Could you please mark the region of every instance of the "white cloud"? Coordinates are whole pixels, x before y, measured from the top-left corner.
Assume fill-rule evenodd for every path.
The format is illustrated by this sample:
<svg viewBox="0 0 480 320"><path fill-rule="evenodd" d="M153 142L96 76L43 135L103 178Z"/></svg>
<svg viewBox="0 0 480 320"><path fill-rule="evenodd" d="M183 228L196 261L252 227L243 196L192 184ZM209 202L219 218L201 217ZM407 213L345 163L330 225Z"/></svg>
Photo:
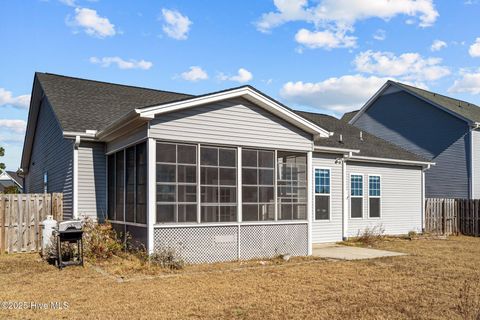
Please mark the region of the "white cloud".
<svg viewBox="0 0 480 320"><path fill-rule="evenodd" d="M67 18L67 24L74 27L79 27L83 28L86 34L100 38L103 38L113 36L117 33L114 25L110 22L108 18L99 16L96 10L85 8L80 8L76 7L75 10L75 16L72 21Z"/></svg>
<svg viewBox="0 0 480 320"><path fill-rule="evenodd" d="M262 32L269 32L274 28L288 22L297 21L301 21L313 24L315 30L308 34L303 30L303 35L319 34L321 44L325 42L330 43L335 40L323 40L327 37L331 38L334 34L338 39L340 35L351 43L355 38L346 34L353 32L355 24L359 21L374 18L379 18L384 20L388 20L399 15L405 15L410 17L411 22L415 23L414 18L418 19L419 26L424 27L428 27L434 24L439 14L434 7L433 0L381 0L369 1L347 0L318 0L316 4L309 6L308 0L274 0L276 11L263 14L256 24L257 29ZM331 46L325 45L310 45L311 48L331 48ZM349 47L352 45L338 45L335 47ZM336 40L340 43L343 41Z"/></svg>
<svg viewBox="0 0 480 320"><path fill-rule="evenodd" d="M454 83L448 90L448 92L457 93L469 93L475 95L480 94L480 69L475 72L469 72L461 71L461 78L454 81Z"/></svg>
<svg viewBox="0 0 480 320"><path fill-rule="evenodd" d="M11 106L22 109L26 109L29 107L30 101L30 95L27 95L13 96L12 92L7 90L3 88L0 88L0 107L8 105Z"/></svg>
<svg viewBox="0 0 480 320"><path fill-rule="evenodd" d="M104 57L102 58L92 57L88 60L94 64L98 64L104 67L108 67L113 64L116 64L118 68L123 69L139 69L146 70L150 69L153 65L153 63L149 61L143 60L136 60L132 59L128 60L125 60L117 56L112 57Z"/></svg>
<svg viewBox="0 0 480 320"><path fill-rule="evenodd" d="M313 32L303 28L297 32L295 36L295 40L299 43L309 48L323 48L327 49L340 48L347 48L356 46L356 37L350 36L346 36L345 33L340 31L334 32L328 30L322 31L315 31Z"/></svg>
<svg viewBox="0 0 480 320"><path fill-rule="evenodd" d="M76 6L76 1L74 0L60 0L58 1L68 6L72 7L76 7L77 5Z"/></svg>
<svg viewBox="0 0 480 320"><path fill-rule="evenodd" d="M421 81L434 81L450 74L450 70L446 67L441 65L442 59L438 58L423 58L419 53L406 53L396 56L390 52L376 52L369 50L357 55L353 62L357 71L384 76L399 77L403 80L416 82Z"/></svg>
<svg viewBox="0 0 480 320"><path fill-rule="evenodd" d="M332 111L337 113L341 113L351 111L359 108L390 78L371 76L366 77L358 74L356 75L347 75L339 77L333 77L320 82L313 83L300 81L296 82L288 82L283 85L280 93L283 98L292 103L303 106L309 106Z"/></svg>
<svg viewBox="0 0 480 320"><path fill-rule="evenodd" d="M251 72L241 67L238 71L237 75L232 76L228 76L221 73L217 78L223 81L229 80L227 81L233 81L241 83L244 83L252 80L253 76Z"/></svg>
<svg viewBox="0 0 480 320"><path fill-rule="evenodd" d="M208 79L208 75L206 71L204 71L201 67L197 66L191 66L189 70L182 73L181 72L181 76L184 80L191 81L195 81L204 80Z"/></svg>
<svg viewBox="0 0 480 320"><path fill-rule="evenodd" d="M475 57L480 57L480 36L478 39L477 37L475 42L470 46L469 51L470 56Z"/></svg>
<svg viewBox="0 0 480 320"><path fill-rule="evenodd" d="M26 128L26 122L23 120L2 119L0 119L0 120L0 130L2 129L6 129L7 131L11 131L17 133L24 133Z"/></svg>
<svg viewBox="0 0 480 320"><path fill-rule="evenodd" d="M373 37L375 40L382 41L386 39L386 31L382 29L378 29L373 35Z"/></svg>
<svg viewBox="0 0 480 320"><path fill-rule="evenodd" d="M163 26L163 31L170 37L174 39L181 40L186 40L192 21L188 17L183 15L178 11L174 10L162 9L162 15L165 22Z"/></svg>
<svg viewBox="0 0 480 320"><path fill-rule="evenodd" d="M433 51L439 51L444 48L447 47L447 43L441 40L434 40L430 48L432 52Z"/></svg>

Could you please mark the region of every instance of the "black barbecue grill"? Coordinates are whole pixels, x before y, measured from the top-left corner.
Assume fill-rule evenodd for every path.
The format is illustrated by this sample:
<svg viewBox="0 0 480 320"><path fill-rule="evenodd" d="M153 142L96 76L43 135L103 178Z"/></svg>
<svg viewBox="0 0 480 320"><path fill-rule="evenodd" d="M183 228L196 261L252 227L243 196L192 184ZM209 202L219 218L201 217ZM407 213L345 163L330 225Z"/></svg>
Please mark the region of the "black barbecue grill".
<svg viewBox="0 0 480 320"><path fill-rule="evenodd" d="M54 232L57 247L55 263L57 267L61 269L66 266L73 265L83 265L83 224L81 220L71 220L67 221L59 222L58 226ZM76 244L76 255L70 256L67 258L66 254L62 250L62 243Z"/></svg>

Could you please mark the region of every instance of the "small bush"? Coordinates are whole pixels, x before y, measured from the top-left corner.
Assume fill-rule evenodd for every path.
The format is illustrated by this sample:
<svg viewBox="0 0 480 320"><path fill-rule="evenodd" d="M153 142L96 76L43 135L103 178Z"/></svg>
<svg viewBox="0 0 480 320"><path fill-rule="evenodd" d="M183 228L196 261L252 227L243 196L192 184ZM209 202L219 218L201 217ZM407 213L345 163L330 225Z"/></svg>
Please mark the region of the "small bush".
<svg viewBox="0 0 480 320"><path fill-rule="evenodd" d="M359 230L356 238L355 241L369 246L374 244L384 238L384 234L385 230L383 226L381 225L377 225L372 227L367 227L362 231Z"/></svg>
<svg viewBox="0 0 480 320"><path fill-rule="evenodd" d="M111 258L114 255L119 255L125 248L125 241L122 240L109 222L97 223L88 217L84 222L84 232L83 236L84 244L84 254L87 259L96 260L103 260Z"/></svg>
<svg viewBox="0 0 480 320"><path fill-rule="evenodd" d="M407 233L409 234L407 235L410 240L412 240L418 237L418 233L415 231L413 230Z"/></svg>
<svg viewBox="0 0 480 320"><path fill-rule="evenodd" d="M184 268L185 264L184 260L180 256L176 250L172 248L163 248L156 251L150 255L149 260L152 264L160 266L160 267L172 270L179 270Z"/></svg>
<svg viewBox="0 0 480 320"><path fill-rule="evenodd" d="M479 289L480 283L480 278L472 281L465 280L463 285L459 292L458 301L456 309L461 318L465 320L480 320L480 293Z"/></svg>

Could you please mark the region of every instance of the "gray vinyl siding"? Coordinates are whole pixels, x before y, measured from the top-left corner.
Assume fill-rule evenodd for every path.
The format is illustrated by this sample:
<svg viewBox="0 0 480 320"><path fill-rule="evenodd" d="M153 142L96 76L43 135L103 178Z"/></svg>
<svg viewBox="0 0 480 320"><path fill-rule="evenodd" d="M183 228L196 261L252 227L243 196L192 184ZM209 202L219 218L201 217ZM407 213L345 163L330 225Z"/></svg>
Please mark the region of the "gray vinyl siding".
<svg viewBox="0 0 480 320"><path fill-rule="evenodd" d="M331 190L330 191L330 220L315 220L315 185L313 182L313 196L312 211L313 215L312 230L312 243L336 242L342 240L342 228L343 212L342 200L343 196L342 183L343 176L341 164L335 162L335 160L341 156L318 153L314 153L312 161L313 169L313 178L315 173L315 168L323 168L330 169Z"/></svg>
<svg viewBox="0 0 480 320"><path fill-rule="evenodd" d="M79 147L78 152L78 210L79 214L103 221L106 216L106 167L105 144L93 142L82 142Z"/></svg>
<svg viewBox="0 0 480 320"><path fill-rule="evenodd" d="M472 130L472 142L473 162L472 168L473 194L473 198L480 199L480 131L476 130Z"/></svg>
<svg viewBox="0 0 480 320"><path fill-rule="evenodd" d="M107 153L110 153L136 143L143 139L147 138L147 131L148 133L147 125L143 125L107 143L106 150Z"/></svg>
<svg viewBox="0 0 480 320"><path fill-rule="evenodd" d="M387 235L397 235L406 234L410 231L420 232L422 228L422 169L418 167L347 162L347 190L349 197L349 209L348 232L348 237L355 237L367 227L381 226ZM350 173L359 174L363 174L363 218L354 219L350 218ZM369 218L368 191L368 175L381 175L381 218Z"/></svg>
<svg viewBox="0 0 480 320"><path fill-rule="evenodd" d="M436 163L436 165L426 172L426 197L457 197L464 198L469 196L469 129L466 122L404 91L381 95L353 124L357 127L419 155Z"/></svg>
<svg viewBox="0 0 480 320"><path fill-rule="evenodd" d="M25 193L44 193L44 174L46 171L48 177L47 192L62 192L64 201L64 218L71 218L73 215L72 211L73 203L72 199L73 189L73 182L72 178L73 168L73 140L65 139L61 128L47 99L43 99L40 107L30 160L28 173L25 178Z"/></svg>
<svg viewBox="0 0 480 320"><path fill-rule="evenodd" d="M312 136L306 133L283 120L244 99L233 99L160 115L156 119L151 120L149 133L150 137L161 139L215 144L273 148L293 150L311 150L313 145Z"/></svg>

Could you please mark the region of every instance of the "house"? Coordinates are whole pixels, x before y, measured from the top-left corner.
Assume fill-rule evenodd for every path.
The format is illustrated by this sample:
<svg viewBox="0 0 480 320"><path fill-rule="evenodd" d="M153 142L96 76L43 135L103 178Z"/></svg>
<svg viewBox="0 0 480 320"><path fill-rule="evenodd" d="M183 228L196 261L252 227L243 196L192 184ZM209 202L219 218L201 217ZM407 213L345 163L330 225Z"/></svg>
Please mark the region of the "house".
<svg viewBox="0 0 480 320"><path fill-rule="evenodd" d="M346 114L342 119L355 126L390 142L402 148L418 155L436 164L426 174L426 197L433 198L480 198L480 107L470 103L397 82L388 81L360 110Z"/></svg>
<svg viewBox="0 0 480 320"><path fill-rule="evenodd" d="M0 193L3 193L5 189L9 187L16 186L19 192L22 192L23 186L23 182L21 177L19 177L17 173L12 171L3 171L0 175Z"/></svg>
<svg viewBox="0 0 480 320"><path fill-rule="evenodd" d="M382 225L388 234L404 234L412 230L421 231L423 226L423 196L424 172L432 165L429 161L330 116L295 111L248 85L197 96L81 79L45 73L35 73L22 162L26 192L40 192L46 187L48 192L64 192L65 218L75 218L85 215L101 220L108 219L117 230L130 233L133 238L145 244L149 252L166 246L176 248L189 262L210 262L273 256L278 254L309 255L315 243L334 242L356 235L367 227Z"/></svg>

